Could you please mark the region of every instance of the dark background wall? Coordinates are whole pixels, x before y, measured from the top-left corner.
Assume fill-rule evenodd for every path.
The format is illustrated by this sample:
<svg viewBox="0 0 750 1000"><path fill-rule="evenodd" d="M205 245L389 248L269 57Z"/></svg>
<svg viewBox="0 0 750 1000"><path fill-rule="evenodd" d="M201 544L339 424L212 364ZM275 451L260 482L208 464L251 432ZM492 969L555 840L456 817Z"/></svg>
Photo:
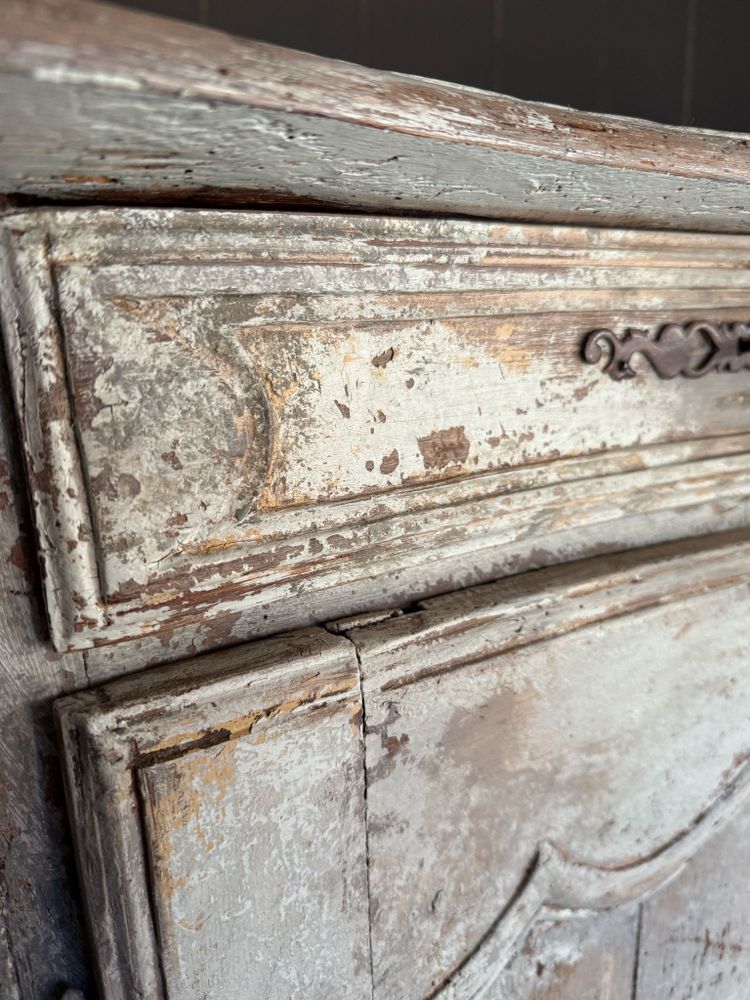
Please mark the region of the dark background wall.
<svg viewBox="0 0 750 1000"><path fill-rule="evenodd" d="M662 122L750 132L750 0L122 0L126 5L185 19L243 35L372 66L458 82L523 98L569 105L582 109L643 117Z"/></svg>

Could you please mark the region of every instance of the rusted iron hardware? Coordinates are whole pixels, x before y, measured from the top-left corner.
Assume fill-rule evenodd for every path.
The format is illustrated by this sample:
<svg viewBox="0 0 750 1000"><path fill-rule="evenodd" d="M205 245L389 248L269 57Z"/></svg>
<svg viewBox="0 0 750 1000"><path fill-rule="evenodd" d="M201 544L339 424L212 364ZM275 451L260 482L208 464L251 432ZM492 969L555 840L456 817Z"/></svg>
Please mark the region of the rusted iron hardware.
<svg viewBox="0 0 750 1000"><path fill-rule="evenodd" d="M672 379L679 375L689 378L699 378L711 372L734 372L750 369L750 324L741 322L716 324L702 321L696 321L683 325L672 323L664 325L653 336L649 331L630 328L620 337L608 328L588 332L583 345L583 358L589 364L597 364L604 355L610 358L603 370L614 380L630 379L637 375L630 363L633 354L642 354L661 378Z"/></svg>

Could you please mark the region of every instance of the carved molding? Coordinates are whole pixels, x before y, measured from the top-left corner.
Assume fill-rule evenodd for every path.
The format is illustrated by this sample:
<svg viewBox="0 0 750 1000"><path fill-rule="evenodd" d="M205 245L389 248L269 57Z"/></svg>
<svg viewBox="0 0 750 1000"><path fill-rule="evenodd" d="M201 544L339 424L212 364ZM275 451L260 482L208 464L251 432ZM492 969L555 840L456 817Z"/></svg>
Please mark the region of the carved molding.
<svg viewBox="0 0 750 1000"><path fill-rule="evenodd" d="M605 354L610 358L603 370L615 381L634 378L637 374L630 364L633 355L642 354L661 378L672 379L679 375L693 379L702 377L710 372L735 372L750 368L750 324L738 322L713 324L701 320L682 325L673 323L662 326L653 336L646 330L629 328L620 336L608 329L601 329L590 332L584 341L583 356L586 362L597 365Z"/></svg>
<svg viewBox="0 0 750 1000"><path fill-rule="evenodd" d="M40 550L52 641L62 651L149 636L209 644L290 625L287 608L300 608L293 624L321 614L336 616L369 607L372 577L387 581L397 598L406 586L427 594L445 574L463 580L468 557L476 580L497 575L499 565L525 565L535 534L556 536L548 553L576 538L620 531L622 513L643 518L638 537L658 541L677 496L702 533L739 524L750 465L750 434L737 434L746 416L742 395L708 379L690 401L693 419L687 435L680 407L659 406L637 382L636 397L586 398L591 374L581 365L559 392L559 357L550 345L592 315L702 310L706 301L745 319L747 238L735 239L716 261L693 235L677 240L691 264L676 268L671 251L645 233L536 230L432 220L349 220L288 214L65 209L18 215L1 227L0 302L12 384ZM649 252L640 287L625 290L611 254L634 265ZM592 255L599 262L592 288L580 270ZM629 419L633 403L644 408L642 433ZM462 420L447 419L453 395Z"/></svg>
<svg viewBox="0 0 750 1000"><path fill-rule="evenodd" d="M481 938L478 946L428 1000L479 1000L503 972L532 925L547 915L574 918L582 911L606 909L636 901L659 889L675 876L716 831L730 821L750 800L750 765L744 764L727 783L718 789L710 806L697 815L688 827L651 854L632 863L601 867L573 857L557 845L547 842L540 844L513 896Z"/></svg>

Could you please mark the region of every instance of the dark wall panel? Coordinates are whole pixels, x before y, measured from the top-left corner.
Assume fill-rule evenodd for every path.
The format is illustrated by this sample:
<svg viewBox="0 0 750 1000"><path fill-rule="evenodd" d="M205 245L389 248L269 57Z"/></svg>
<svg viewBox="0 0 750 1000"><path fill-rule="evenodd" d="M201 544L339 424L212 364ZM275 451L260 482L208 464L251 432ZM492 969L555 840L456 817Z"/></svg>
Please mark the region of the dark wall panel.
<svg viewBox="0 0 750 1000"><path fill-rule="evenodd" d="M204 18L206 0L128 0L123 5L143 11L177 18L201 24Z"/></svg>
<svg viewBox="0 0 750 1000"><path fill-rule="evenodd" d="M366 38L367 0L271 0L267 2L255 2L244 0L208 0L207 20L210 25L230 32L303 50L330 57L359 62L365 61L364 43Z"/></svg>
<svg viewBox="0 0 750 1000"><path fill-rule="evenodd" d="M650 118L662 122L681 122L686 71L688 4L682 0L567 0L563 4L552 0L503 0L494 88L524 98L570 105L581 109Z"/></svg>
<svg viewBox="0 0 750 1000"><path fill-rule="evenodd" d="M648 118L656 121L680 123L683 115L683 97L689 63L688 26L689 5L683 0L611 0L603 4L601 51L598 66L597 111Z"/></svg>
<svg viewBox="0 0 750 1000"><path fill-rule="evenodd" d="M748 63L750 59L750 2L746 0L700 0L697 15L693 88L690 116L691 121L700 126L731 130L750 131L750 86L748 82Z"/></svg>
<svg viewBox="0 0 750 1000"><path fill-rule="evenodd" d="M366 62L371 66L461 83L486 89L492 87L493 65L494 0L375 0L370 0L367 19Z"/></svg>
<svg viewBox="0 0 750 1000"><path fill-rule="evenodd" d="M597 102L597 86L601 28L600 17L603 0L568 0L564 3L553 3L548 0L503 0L499 20L495 89L523 98L573 106L586 110L593 110Z"/></svg>

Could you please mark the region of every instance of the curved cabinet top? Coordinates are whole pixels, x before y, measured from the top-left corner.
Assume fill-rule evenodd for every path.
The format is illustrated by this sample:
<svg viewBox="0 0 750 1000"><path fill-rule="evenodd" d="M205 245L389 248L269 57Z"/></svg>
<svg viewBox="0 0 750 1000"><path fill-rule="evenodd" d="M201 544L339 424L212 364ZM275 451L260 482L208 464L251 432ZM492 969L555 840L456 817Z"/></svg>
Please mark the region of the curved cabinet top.
<svg viewBox="0 0 750 1000"><path fill-rule="evenodd" d="M0 190L9 195L159 203L287 204L473 215L496 218L740 232L750 230L746 185L750 176L748 137L673 127L531 103L462 86L373 70L225 35L221 32L76 0L7 0L0 11L0 67L5 94L0 111Z"/></svg>

